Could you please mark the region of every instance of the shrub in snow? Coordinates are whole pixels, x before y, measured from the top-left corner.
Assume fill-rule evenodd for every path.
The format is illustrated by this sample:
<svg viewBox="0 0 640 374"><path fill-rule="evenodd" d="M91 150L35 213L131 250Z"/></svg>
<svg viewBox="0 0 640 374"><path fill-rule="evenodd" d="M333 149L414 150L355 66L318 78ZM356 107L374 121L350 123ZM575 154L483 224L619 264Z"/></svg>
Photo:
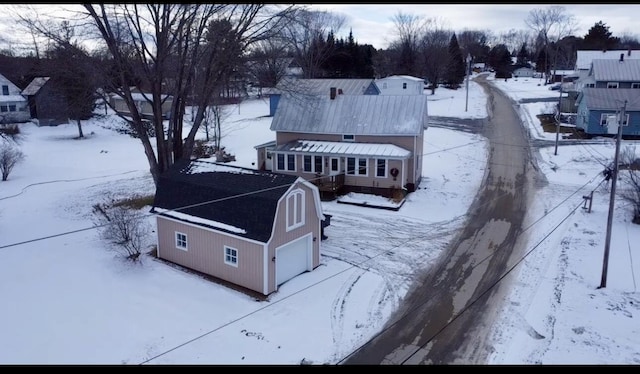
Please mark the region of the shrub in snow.
<svg viewBox="0 0 640 374"><path fill-rule="evenodd" d="M2 174L2 181L6 181L10 173L15 166L17 164L25 158L23 153L16 144L13 140L2 138L0 141L0 170Z"/></svg>
<svg viewBox="0 0 640 374"><path fill-rule="evenodd" d="M136 210L118 204L112 199L107 203L98 203L93 206L93 210L95 221L100 231L101 238L117 246L123 253L127 259L134 261L138 259L145 245L150 232L150 227L143 215L138 214Z"/></svg>

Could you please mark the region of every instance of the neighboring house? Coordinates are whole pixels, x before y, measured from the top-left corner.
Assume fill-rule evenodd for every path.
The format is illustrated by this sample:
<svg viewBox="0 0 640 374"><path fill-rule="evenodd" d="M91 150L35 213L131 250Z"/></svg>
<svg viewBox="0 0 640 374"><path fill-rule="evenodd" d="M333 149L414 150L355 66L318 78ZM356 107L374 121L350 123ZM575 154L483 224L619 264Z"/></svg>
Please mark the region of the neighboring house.
<svg viewBox="0 0 640 374"><path fill-rule="evenodd" d="M140 92L137 89L133 89L131 94L138 112L145 119L149 119L153 118L153 101L152 94ZM125 100L120 94L110 94L110 104L115 111L125 116L129 116L130 112ZM164 119L168 119L171 112L172 100L173 100L172 96L166 95L161 95L162 105L162 116Z"/></svg>
<svg viewBox="0 0 640 374"><path fill-rule="evenodd" d="M622 136L640 136L640 90L628 88L609 89L587 87L583 88L576 101L577 109L576 128L583 130L587 135L594 135L617 134L618 114L626 103L625 110L626 114L622 121L623 125L622 132Z"/></svg>
<svg viewBox="0 0 640 374"><path fill-rule="evenodd" d="M0 124L23 122L29 121L31 117L28 108L28 102L26 98L21 95L21 90L14 84L1 74L0 75Z"/></svg>
<svg viewBox="0 0 640 374"><path fill-rule="evenodd" d="M588 75L579 81L581 87L610 88L640 88L640 59L625 60L623 56L619 60L603 59L599 59L593 60Z"/></svg>
<svg viewBox="0 0 640 374"><path fill-rule="evenodd" d="M198 159L189 162L175 165L160 177L152 210L156 214L158 239L157 248L157 257L265 295L275 292L281 284L304 272L314 270L320 263L320 242L323 236L324 217L317 187L299 177L238 167Z"/></svg>
<svg viewBox="0 0 640 374"><path fill-rule="evenodd" d="M480 73L483 72L488 71L487 66L486 68L486 63L482 62L472 63L472 71L476 73Z"/></svg>
<svg viewBox="0 0 640 374"><path fill-rule="evenodd" d="M375 80L375 84L379 90L380 95L424 95L425 83L424 79L405 75L393 75L387 77Z"/></svg>
<svg viewBox="0 0 640 374"><path fill-rule="evenodd" d="M520 66L518 67L517 67L513 70L512 75L514 78L525 77L533 77L535 73L535 71L532 67L528 66Z"/></svg>
<svg viewBox="0 0 640 374"><path fill-rule="evenodd" d="M55 82L48 77L35 77L21 93L27 98L31 118L37 119L39 126L53 126L69 122L68 107L67 102L60 88L56 86Z"/></svg>
<svg viewBox="0 0 640 374"><path fill-rule="evenodd" d="M276 141L257 146L258 168L300 176L316 184L323 194L333 196L343 192L355 192L372 193L390 197L406 192L414 192L421 180L424 131L428 124L427 95L354 95L338 94L335 88L331 88L323 95L309 96L304 98L283 94L270 128L276 133Z"/></svg>
<svg viewBox="0 0 640 374"><path fill-rule="evenodd" d="M596 59L603 59L618 60L622 57L628 60L633 59L640 59L640 50L633 50L629 49L627 50L578 50L576 53L576 60L575 71L586 71L590 70L592 61Z"/></svg>
<svg viewBox="0 0 640 374"><path fill-rule="evenodd" d="M322 95L329 92L330 88L335 88L337 93L348 95L375 95L380 94L380 91L374 83L374 79L303 79L287 77L280 80L274 90L269 91L270 109L269 116L274 116L280 99L283 93L287 93L298 96L317 95Z"/></svg>

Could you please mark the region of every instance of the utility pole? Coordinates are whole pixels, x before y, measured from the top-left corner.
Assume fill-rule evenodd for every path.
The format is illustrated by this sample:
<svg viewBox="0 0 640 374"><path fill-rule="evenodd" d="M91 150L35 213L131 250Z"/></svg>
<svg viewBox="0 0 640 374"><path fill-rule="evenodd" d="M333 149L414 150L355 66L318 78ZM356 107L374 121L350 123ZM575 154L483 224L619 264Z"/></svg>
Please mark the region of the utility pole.
<svg viewBox="0 0 640 374"><path fill-rule="evenodd" d="M470 65L472 58L469 52L466 58L466 60L467 65L466 66L466 97L465 108L465 112L467 112L468 106L468 95L470 72Z"/></svg>
<svg viewBox="0 0 640 374"><path fill-rule="evenodd" d="M626 107L627 101L625 100L618 120L618 124L614 162L613 170L611 177L612 181L610 199L608 216L605 247L601 283L598 288L606 288L608 261L609 256L612 226L613 216L615 201L616 184L618 177L618 162L620 146L622 134L622 129L623 125L626 121Z"/></svg>
<svg viewBox="0 0 640 374"><path fill-rule="evenodd" d="M559 138L560 127L561 117L562 108L561 106L562 92L563 94L562 85L562 81L560 84L560 94L558 106L558 116L556 120L556 133L555 146L554 155L557 155Z"/></svg>

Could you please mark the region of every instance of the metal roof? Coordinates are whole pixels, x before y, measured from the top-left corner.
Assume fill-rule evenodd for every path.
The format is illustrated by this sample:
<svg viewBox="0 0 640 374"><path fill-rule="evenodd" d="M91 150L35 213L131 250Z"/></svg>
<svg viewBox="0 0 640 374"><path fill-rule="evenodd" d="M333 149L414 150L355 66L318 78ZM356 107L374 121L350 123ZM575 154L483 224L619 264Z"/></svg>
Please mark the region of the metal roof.
<svg viewBox="0 0 640 374"><path fill-rule="evenodd" d="M28 96L33 95L35 95L40 89L50 78L51 77L35 77L29 84L22 92L22 95Z"/></svg>
<svg viewBox="0 0 640 374"><path fill-rule="evenodd" d="M615 81L619 82L622 81L629 82L627 81L640 82L640 59L625 60L621 61L617 60L595 59L593 62L592 73L596 81Z"/></svg>
<svg viewBox="0 0 640 374"><path fill-rule="evenodd" d="M589 70L591 67L591 62L596 59L602 59L619 60L621 54L624 54L624 59L640 59L640 51L619 50L611 50L607 51L597 50L578 50L577 53L576 66L576 70Z"/></svg>
<svg viewBox="0 0 640 374"><path fill-rule="evenodd" d="M270 127L272 131L303 133L369 135L388 136L419 136L427 126L428 119L427 106L427 95L338 95L332 100L328 93L324 95L308 96L286 94L282 96Z"/></svg>
<svg viewBox="0 0 640 374"><path fill-rule="evenodd" d="M640 111L640 89L606 88L583 88L580 100L585 100L587 108L591 110L620 110L624 104L625 100L627 101L626 110L629 111Z"/></svg>
<svg viewBox="0 0 640 374"><path fill-rule="evenodd" d="M364 156L375 156L389 158L405 159L411 157L411 151L392 144L368 143L344 142L316 141L305 140L297 140L276 147L273 151L310 154L311 153L326 155L341 155Z"/></svg>
<svg viewBox="0 0 640 374"><path fill-rule="evenodd" d="M276 86L275 93L281 93L290 92L315 95L322 95L326 94L328 97L331 87L342 90L342 94L347 95L363 95L367 89L373 83L374 79L303 79L284 77Z"/></svg>

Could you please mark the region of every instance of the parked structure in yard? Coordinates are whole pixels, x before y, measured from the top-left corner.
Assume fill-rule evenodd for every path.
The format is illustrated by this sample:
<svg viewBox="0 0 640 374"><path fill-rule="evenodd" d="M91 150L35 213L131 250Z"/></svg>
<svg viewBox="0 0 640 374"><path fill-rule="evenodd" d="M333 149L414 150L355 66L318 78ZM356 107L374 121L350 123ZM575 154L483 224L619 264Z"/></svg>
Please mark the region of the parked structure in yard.
<svg viewBox="0 0 640 374"><path fill-rule="evenodd" d="M68 108L68 104L60 88L56 86L55 82L48 77L35 77L21 93L27 98L31 118L37 119L39 126L53 126L69 122Z"/></svg>
<svg viewBox="0 0 640 374"><path fill-rule="evenodd" d="M305 180L296 176L238 167L198 159L185 163L177 164L160 177L152 211L156 213L158 242L157 247L158 257L256 292L267 295L277 290L281 284L304 272L314 270L320 263L320 243L329 219L323 215L318 188Z"/></svg>
<svg viewBox="0 0 640 374"><path fill-rule="evenodd" d="M29 121L31 117L28 108L28 102L26 98L21 95L21 90L14 84L1 74L0 75L0 124L24 122Z"/></svg>
<svg viewBox="0 0 640 374"><path fill-rule="evenodd" d="M144 93L136 89L132 89L132 98L134 101L137 110L144 119L149 119L153 118L153 98L151 93ZM117 112L126 116L130 115L130 111L123 97L118 94L110 94L110 106ZM161 95L162 105L162 117L166 119L169 118L173 98L169 95Z"/></svg>
<svg viewBox="0 0 640 374"><path fill-rule="evenodd" d="M339 193L352 192L371 193L389 197L396 197L407 192L414 192L421 180L424 131L428 124L427 95L422 94L408 95L342 95L339 87L331 87L325 94L304 96L283 94L270 128L276 133L276 140L256 147L257 152L258 168L302 177L317 185L323 195L336 197ZM421 80L420 85L422 91L423 84Z"/></svg>

